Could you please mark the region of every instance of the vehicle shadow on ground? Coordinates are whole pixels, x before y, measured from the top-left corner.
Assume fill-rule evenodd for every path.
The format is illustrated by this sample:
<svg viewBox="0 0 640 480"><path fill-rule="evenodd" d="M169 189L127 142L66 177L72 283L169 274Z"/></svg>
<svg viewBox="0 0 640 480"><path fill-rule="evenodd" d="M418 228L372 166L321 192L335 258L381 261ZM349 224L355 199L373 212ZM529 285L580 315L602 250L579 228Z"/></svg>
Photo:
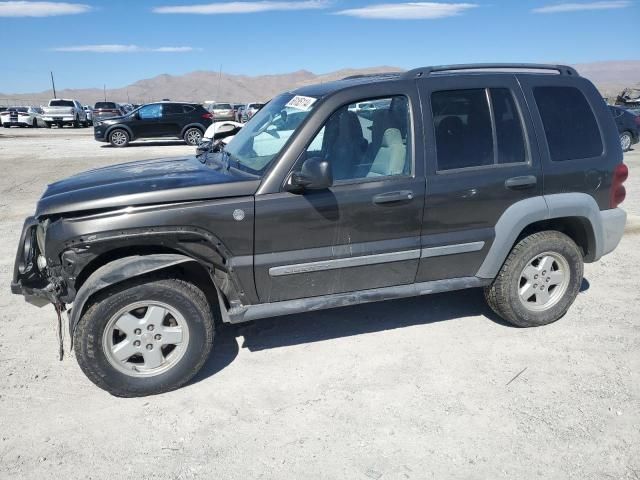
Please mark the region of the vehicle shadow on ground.
<svg viewBox="0 0 640 480"><path fill-rule="evenodd" d="M512 327L494 314L486 304L481 289L471 289L455 292L442 293L419 297L387 301L259 320L238 325L222 325L218 327L211 358L192 382L195 383L217 373L230 364L239 352L237 337L243 336L242 347L252 352L261 350L308 343L418 325L423 325L470 316L483 315L489 320L508 328Z"/></svg>
<svg viewBox="0 0 640 480"><path fill-rule="evenodd" d="M125 148L140 147L145 147L168 146L188 146L184 141L178 140L168 140L166 141L156 141L136 143L131 143ZM101 145L101 148L111 149L116 148L109 144L104 144L106 145Z"/></svg>
<svg viewBox="0 0 640 480"><path fill-rule="evenodd" d="M211 357L191 383L196 383L213 375L225 368L233 361L239 352L237 337L243 336L244 340L241 347L253 352L268 349L302 344L420 325L426 325L438 322L480 315L505 328L516 328L498 317L487 305L481 288L470 289L411 298L372 303L260 320L238 325L222 325L218 326ZM580 293L584 292L591 287L586 277L581 284Z"/></svg>

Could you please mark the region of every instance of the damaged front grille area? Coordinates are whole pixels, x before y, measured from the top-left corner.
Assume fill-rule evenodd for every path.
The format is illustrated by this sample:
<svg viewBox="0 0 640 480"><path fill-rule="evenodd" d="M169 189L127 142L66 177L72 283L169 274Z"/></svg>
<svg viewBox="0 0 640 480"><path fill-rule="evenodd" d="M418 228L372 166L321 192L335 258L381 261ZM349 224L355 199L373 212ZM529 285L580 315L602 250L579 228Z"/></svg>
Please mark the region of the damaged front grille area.
<svg viewBox="0 0 640 480"><path fill-rule="evenodd" d="M11 286L12 293L24 296L26 301L37 306L43 306L48 303L59 304L59 298L64 286L60 280L56 281L47 275L47 266L41 251L44 245L44 230L36 218L30 216L25 222L20 239L14 267L14 274ZM38 266L39 256L43 259Z"/></svg>

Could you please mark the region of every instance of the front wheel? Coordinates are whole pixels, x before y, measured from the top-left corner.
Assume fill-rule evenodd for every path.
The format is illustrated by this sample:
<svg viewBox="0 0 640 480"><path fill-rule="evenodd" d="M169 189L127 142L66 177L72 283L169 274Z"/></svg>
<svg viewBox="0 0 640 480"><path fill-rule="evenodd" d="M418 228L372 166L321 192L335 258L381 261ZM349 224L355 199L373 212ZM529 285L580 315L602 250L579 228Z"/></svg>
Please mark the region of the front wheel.
<svg viewBox="0 0 640 480"><path fill-rule="evenodd" d="M558 231L543 231L525 237L513 248L492 284L485 288L485 297L490 307L501 317L516 326L523 327L542 326L556 321L566 313L578 294L583 279L583 258L580 249L570 237Z"/></svg>
<svg viewBox="0 0 640 480"><path fill-rule="evenodd" d="M190 380L206 362L212 346L214 331L214 323L210 308L204 293L193 285L184 281L172 278L147 278L134 280L114 287L103 293L83 314L74 333L74 348L79 365L88 378L99 387L118 397L136 397L166 392L180 387Z"/></svg>
<svg viewBox="0 0 640 480"><path fill-rule="evenodd" d="M192 127L187 129L184 135L184 139L187 144L193 146L197 146L200 142L203 136L202 131L198 128Z"/></svg>
<svg viewBox="0 0 640 480"><path fill-rule="evenodd" d="M129 144L130 139L129 135L127 131L122 129L113 129L109 134L108 138L111 145L118 148L125 147Z"/></svg>
<svg viewBox="0 0 640 480"><path fill-rule="evenodd" d="M631 132L624 132L620 134L620 142L623 152L627 152L631 149L632 141L632 137L630 133Z"/></svg>

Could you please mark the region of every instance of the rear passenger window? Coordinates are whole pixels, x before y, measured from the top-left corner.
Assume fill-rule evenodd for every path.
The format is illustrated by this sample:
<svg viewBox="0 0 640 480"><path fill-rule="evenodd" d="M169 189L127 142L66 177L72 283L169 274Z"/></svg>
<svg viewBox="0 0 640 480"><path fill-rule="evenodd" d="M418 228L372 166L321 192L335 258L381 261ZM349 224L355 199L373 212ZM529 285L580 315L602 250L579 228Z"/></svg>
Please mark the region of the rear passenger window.
<svg viewBox="0 0 640 480"><path fill-rule="evenodd" d="M521 117L510 89L496 88L494 89L475 89L440 91L432 93L432 108L436 138L437 162L439 171L485 166L526 162L527 158Z"/></svg>
<svg viewBox="0 0 640 480"><path fill-rule="evenodd" d="M537 87L533 89L534 96L543 124L552 161L562 161L600 156L604 150L599 129L593 112L582 92L574 87L564 87L551 86L547 87Z"/></svg>
<svg viewBox="0 0 640 480"><path fill-rule="evenodd" d="M188 105L183 105L182 108L184 113L190 113L194 111L195 111L195 107Z"/></svg>

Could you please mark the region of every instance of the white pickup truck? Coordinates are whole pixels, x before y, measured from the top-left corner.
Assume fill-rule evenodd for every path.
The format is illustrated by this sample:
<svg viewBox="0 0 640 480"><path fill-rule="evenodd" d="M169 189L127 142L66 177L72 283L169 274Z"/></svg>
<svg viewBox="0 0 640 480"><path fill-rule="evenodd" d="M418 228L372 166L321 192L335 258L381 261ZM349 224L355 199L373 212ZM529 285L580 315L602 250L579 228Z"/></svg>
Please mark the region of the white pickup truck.
<svg viewBox="0 0 640 480"><path fill-rule="evenodd" d="M43 107L43 111L42 118L47 128L49 128L54 124L61 128L65 125L73 125L74 129L81 126L85 127L89 124L86 113L78 100L64 99L51 99L47 106Z"/></svg>

